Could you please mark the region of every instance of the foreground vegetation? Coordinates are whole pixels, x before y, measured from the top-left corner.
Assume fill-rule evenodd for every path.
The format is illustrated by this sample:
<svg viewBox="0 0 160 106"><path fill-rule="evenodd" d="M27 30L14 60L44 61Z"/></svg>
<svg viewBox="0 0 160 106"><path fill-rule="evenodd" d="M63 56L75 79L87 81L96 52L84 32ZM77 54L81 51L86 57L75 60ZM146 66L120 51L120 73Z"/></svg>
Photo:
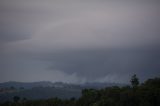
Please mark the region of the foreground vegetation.
<svg viewBox="0 0 160 106"><path fill-rule="evenodd" d="M20 100L20 98L19 97L15 97L13 98L14 102L7 102L0 105L1 106L160 106L160 78L149 79L143 83L139 85L139 83L138 78L134 75L131 80L131 86L119 87L117 86L109 87L102 89L98 90L94 89L86 89L82 90L82 96L78 99L72 98L68 100L63 100L56 98L49 99L45 100L28 100L24 98Z"/></svg>

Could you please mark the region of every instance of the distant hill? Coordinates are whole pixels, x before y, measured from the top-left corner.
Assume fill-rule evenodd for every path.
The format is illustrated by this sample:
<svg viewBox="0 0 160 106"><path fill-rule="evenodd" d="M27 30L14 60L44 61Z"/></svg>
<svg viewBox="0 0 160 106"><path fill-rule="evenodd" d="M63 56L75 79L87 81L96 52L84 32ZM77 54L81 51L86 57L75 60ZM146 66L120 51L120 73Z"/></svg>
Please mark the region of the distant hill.
<svg viewBox="0 0 160 106"><path fill-rule="evenodd" d="M12 87L17 88L17 89L22 87L26 89L28 89L36 87L46 87L51 86L54 84L51 82L47 81L33 82L20 82L10 81L8 82L0 83L0 88L7 88Z"/></svg>
<svg viewBox="0 0 160 106"><path fill-rule="evenodd" d="M86 88L92 88L97 89L101 89L106 87L117 86L121 87L127 85L127 84L113 83L102 83L95 82L91 83L85 83L80 86L85 89Z"/></svg>
<svg viewBox="0 0 160 106"><path fill-rule="evenodd" d="M22 88L26 89L30 89L36 87L48 87L63 88L73 88L71 87L78 88L102 88L112 86L123 86L126 84L112 83L100 83L96 82L90 83L78 84L74 84L59 82L53 82L55 83L47 81L33 82L19 82L11 81L9 82L0 83L0 88L8 88L13 87L17 89Z"/></svg>

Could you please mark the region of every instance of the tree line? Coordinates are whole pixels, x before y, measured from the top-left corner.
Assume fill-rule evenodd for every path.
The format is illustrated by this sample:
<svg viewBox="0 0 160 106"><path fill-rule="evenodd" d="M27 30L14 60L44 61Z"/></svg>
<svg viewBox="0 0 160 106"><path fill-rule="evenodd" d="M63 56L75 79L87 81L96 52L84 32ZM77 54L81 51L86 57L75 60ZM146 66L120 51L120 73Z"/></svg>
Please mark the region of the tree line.
<svg viewBox="0 0 160 106"><path fill-rule="evenodd" d="M131 85L129 86L117 87L119 86L107 87L103 89L83 89L82 91L82 95L81 97L77 99L73 98L64 100L57 98L53 98L45 100L27 100L26 98L20 99L20 98L16 96L13 98L14 102L8 102L1 104L0 105L1 106L160 106L160 78L155 78L146 80L144 83L140 84L139 85L139 80L136 75L133 75L130 82L131 82Z"/></svg>

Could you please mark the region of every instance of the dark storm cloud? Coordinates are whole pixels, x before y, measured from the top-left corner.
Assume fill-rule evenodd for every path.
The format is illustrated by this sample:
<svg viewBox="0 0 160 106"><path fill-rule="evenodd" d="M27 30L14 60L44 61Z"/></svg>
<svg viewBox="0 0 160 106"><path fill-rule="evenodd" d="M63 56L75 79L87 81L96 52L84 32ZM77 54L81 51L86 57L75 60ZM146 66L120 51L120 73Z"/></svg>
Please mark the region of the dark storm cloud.
<svg viewBox="0 0 160 106"><path fill-rule="evenodd" d="M128 82L131 75L135 73L143 80L155 76L159 76L160 64L160 35L160 14L159 16L160 2L157 0L136 1L116 0L109 1L103 0L48 0L43 1L41 0L0 0L0 82L12 80L21 81L37 81L42 80L57 81L72 82L77 83L89 81L99 81L103 82L107 81L114 82Z"/></svg>
<svg viewBox="0 0 160 106"><path fill-rule="evenodd" d="M117 50L89 50L75 51L56 53L51 54L45 57L45 59L46 59L52 63L50 67L47 69L52 70L57 70L62 71L66 73L72 74L75 73L79 76L85 77L88 81L101 80L101 78L106 78L106 79L103 80L107 80L107 76L108 77L112 76L116 76L115 81L118 82L123 82L124 79L126 83L129 79L124 76L130 76L135 73L140 76L141 76L141 80L143 80L147 77L152 77L156 75L160 75L159 73L160 67L160 50L144 50L128 49L124 50L124 49L119 50L115 49Z"/></svg>
<svg viewBox="0 0 160 106"><path fill-rule="evenodd" d="M16 28L15 26L11 27L12 26L7 27L5 26L1 26L0 33L0 42L2 43L3 42L4 43L16 41L30 39L31 35L30 36L30 32L25 31L24 27L23 29L19 27L18 29L16 25Z"/></svg>

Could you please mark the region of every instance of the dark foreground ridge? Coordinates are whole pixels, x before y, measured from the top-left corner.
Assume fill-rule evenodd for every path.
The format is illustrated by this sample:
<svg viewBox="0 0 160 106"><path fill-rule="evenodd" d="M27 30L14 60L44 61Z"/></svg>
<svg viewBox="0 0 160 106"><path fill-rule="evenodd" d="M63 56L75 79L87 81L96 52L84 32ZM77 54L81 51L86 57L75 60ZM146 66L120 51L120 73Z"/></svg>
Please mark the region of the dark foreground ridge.
<svg viewBox="0 0 160 106"><path fill-rule="evenodd" d="M131 80L131 86L125 86L121 87L117 86L108 87L101 89L84 89L82 90L82 94L80 98L76 98L64 99L54 98L39 100L27 100L27 98L21 98L17 96L14 96L13 98L13 102L9 102L1 103L0 106L160 106L160 78L149 79L143 83L141 84L139 84L138 78L134 75Z"/></svg>

